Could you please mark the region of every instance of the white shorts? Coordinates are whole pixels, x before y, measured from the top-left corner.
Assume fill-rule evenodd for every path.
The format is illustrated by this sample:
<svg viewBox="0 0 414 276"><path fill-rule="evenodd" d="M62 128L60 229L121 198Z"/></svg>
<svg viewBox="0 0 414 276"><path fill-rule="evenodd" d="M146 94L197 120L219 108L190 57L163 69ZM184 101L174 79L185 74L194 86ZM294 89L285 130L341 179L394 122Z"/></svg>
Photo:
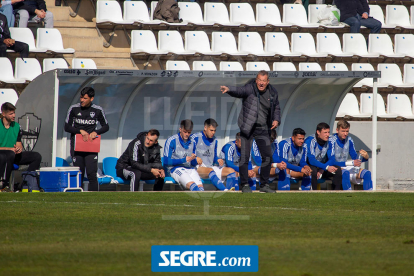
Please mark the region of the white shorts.
<svg viewBox="0 0 414 276"><path fill-rule="evenodd" d="M219 179L223 181L222 177L222 173L223 167L215 166L211 167L208 168L212 168L216 174ZM200 167L207 167L206 164L205 166L203 162L201 165L197 165L196 168L198 169Z"/></svg>
<svg viewBox="0 0 414 276"><path fill-rule="evenodd" d="M178 183L185 188L186 188L187 183L193 182L198 185L202 185L202 182L196 170L197 169L190 168L192 169L182 167L178 167L180 168L175 169L173 173L171 173L171 177Z"/></svg>
<svg viewBox="0 0 414 276"><path fill-rule="evenodd" d="M348 166L346 167L342 167L342 172L347 171L349 171L350 175L350 179L351 183L356 184L362 184L363 180L357 177L359 173L359 170L358 173L357 173L354 166Z"/></svg>

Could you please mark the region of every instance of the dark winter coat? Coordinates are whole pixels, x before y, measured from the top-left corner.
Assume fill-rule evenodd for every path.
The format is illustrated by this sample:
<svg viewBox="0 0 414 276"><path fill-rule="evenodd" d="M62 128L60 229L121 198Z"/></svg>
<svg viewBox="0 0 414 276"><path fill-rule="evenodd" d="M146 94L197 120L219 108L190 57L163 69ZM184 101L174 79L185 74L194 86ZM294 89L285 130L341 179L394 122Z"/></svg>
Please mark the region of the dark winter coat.
<svg viewBox="0 0 414 276"><path fill-rule="evenodd" d="M14 10L18 10L22 9L26 10L31 14L35 14L35 10L37 9L47 11L46 4L44 0L27 0L13 4L13 8Z"/></svg>
<svg viewBox="0 0 414 276"><path fill-rule="evenodd" d="M145 147L145 141L147 132L142 132L137 135L137 137L129 143L128 147L118 160L116 165L116 169L126 169L127 167L131 167L137 169L141 171L150 173L152 168L163 169L161 161L161 155L160 150L162 147L157 143L152 146L148 148Z"/></svg>
<svg viewBox="0 0 414 276"><path fill-rule="evenodd" d="M6 16L0 13L0 43L4 43L2 42L6 39L10 39L10 32L8 27L7 20Z"/></svg>
<svg viewBox="0 0 414 276"><path fill-rule="evenodd" d="M238 98L242 98L242 109L239 116L238 121L238 125L240 128L241 132L247 136L249 136L252 129L254 125L257 121L260 107L260 95L255 80L253 80L248 82L244 87L239 87L229 86L229 92L227 92L230 96ZM268 87L271 97L270 115L268 118L267 125L270 133L271 126L273 121L278 121L280 125L280 118L281 114L278 98L278 92L273 86L269 84Z"/></svg>
<svg viewBox="0 0 414 276"><path fill-rule="evenodd" d="M366 0L335 0L335 3L340 11L340 21L343 22L348 18L356 16L357 14L361 15L366 12L368 15L369 13L369 8L368 4Z"/></svg>
<svg viewBox="0 0 414 276"><path fill-rule="evenodd" d="M183 21L179 19L179 13L180 9L176 0L160 0L157 5L154 11L153 15L154 19L162 20L171 23L179 23Z"/></svg>

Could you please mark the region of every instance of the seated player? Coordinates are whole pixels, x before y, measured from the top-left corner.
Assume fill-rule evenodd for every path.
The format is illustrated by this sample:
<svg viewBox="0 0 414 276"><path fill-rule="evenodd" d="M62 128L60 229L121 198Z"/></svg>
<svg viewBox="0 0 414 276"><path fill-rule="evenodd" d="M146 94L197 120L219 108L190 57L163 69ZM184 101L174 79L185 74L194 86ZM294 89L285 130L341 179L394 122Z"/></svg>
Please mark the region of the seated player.
<svg viewBox="0 0 414 276"><path fill-rule="evenodd" d="M300 178L302 179L301 188L303 190L310 190L311 184L311 168L307 165L306 161L307 155L307 147L304 143L306 133L303 129L299 128L295 128L292 133L292 137L282 141L278 144L281 150L280 155L280 160L285 162L287 167L286 169L279 172L278 190L290 190L290 179L292 178L296 179Z"/></svg>
<svg viewBox="0 0 414 276"><path fill-rule="evenodd" d="M276 129L272 129L274 130L271 130L271 139L272 145L271 143L272 151L272 167L270 172L269 183L273 182L276 178L277 175L279 174L280 170L285 170L286 168L286 163L282 161L280 161L279 154L279 145L276 139L277 135ZM259 175L261 169L262 159L256 143L254 139L252 146L252 151L251 156L253 156L252 161L253 165L253 169L256 175Z"/></svg>
<svg viewBox="0 0 414 276"><path fill-rule="evenodd" d="M167 171L175 181L185 189L188 189L192 191L204 191L203 185L199 175L197 172L196 167L197 163L195 151L195 143L190 137L193 127L193 122L189 119L181 121L179 133L169 137L166 141L164 149L164 165L167 169Z"/></svg>
<svg viewBox="0 0 414 276"><path fill-rule="evenodd" d="M236 173L237 178L235 179L238 180L234 182L234 186L235 190L239 190L238 178L239 176L239 167L241 152L241 139L240 132L236 134L236 140L231 141L224 145L221 151L220 155L221 159L225 159L225 166L233 169ZM253 169L251 161L249 159L248 168L248 174L249 180L248 178L249 185L252 190L256 190L256 175ZM227 183L226 189L230 189L233 187Z"/></svg>
<svg viewBox="0 0 414 276"><path fill-rule="evenodd" d="M364 150L361 149L359 152L362 160L358 159L358 155L355 149L354 143L352 139L349 135L350 123L344 120L340 120L337 124L337 133L330 137L330 138L333 143L333 148L335 156L336 165L342 167L342 182L343 190L352 190L351 182L355 184L361 184L363 181L363 190L371 190L373 189L372 185L371 172L367 170L360 168L361 163L368 161L369 157L368 153ZM348 161L347 162L348 154L351 156L352 160Z"/></svg>
<svg viewBox="0 0 414 276"><path fill-rule="evenodd" d="M318 179L323 178L331 177L333 178L332 182L334 190L342 190L342 174L341 169L338 165L334 165L335 161L335 157L333 152L333 148L332 144L329 140L330 130L330 126L324 122L317 124L316 132L314 135L310 136L305 139L305 143L308 149L307 160L310 167L312 171L311 180L313 190L318 190Z"/></svg>
<svg viewBox="0 0 414 276"><path fill-rule="evenodd" d="M224 185L222 181L223 177L227 177L227 185L234 190L234 182L237 180L235 171L230 167L224 167L224 160L217 157L217 147L218 141L214 135L218 125L215 120L210 118L204 122L204 130L198 133L193 134L191 138L195 143L197 159L197 172L203 179L209 178L215 187L219 190L223 191L228 190Z"/></svg>

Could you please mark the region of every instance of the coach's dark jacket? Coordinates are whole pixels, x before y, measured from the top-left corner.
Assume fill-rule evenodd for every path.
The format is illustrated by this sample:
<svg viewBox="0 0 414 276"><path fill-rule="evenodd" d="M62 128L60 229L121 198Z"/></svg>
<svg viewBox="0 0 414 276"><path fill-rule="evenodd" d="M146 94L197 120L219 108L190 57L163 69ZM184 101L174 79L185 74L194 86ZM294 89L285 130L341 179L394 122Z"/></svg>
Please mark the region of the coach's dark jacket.
<svg viewBox="0 0 414 276"><path fill-rule="evenodd" d="M37 9L47 11L46 4L44 0L27 0L13 4L13 8L14 10L18 10L22 9L26 10L31 14L35 14L35 10Z"/></svg>
<svg viewBox="0 0 414 276"><path fill-rule="evenodd" d="M239 116L238 120L238 124L242 133L249 136L254 124L257 122L260 107L259 92L255 80L253 80L248 82L244 87L238 87L230 86L228 94L233 97L242 98L242 109ZM271 95L271 102L270 111L267 124L269 129L269 136L271 127L273 121L278 121L280 125L280 108L278 98L278 92L273 86L269 84L267 88Z"/></svg>
<svg viewBox="0 0 414 276"><path fill-rule="evenodd" d="M163 169L161 161L161 157L160 150L162 147L157 143L151 147L147 148L145 146L145 141L147 132L142 132L137 135L137 137L129 143L128 147L118 160L116 166L116 170L123 169L127 169L127 167L131 167L137 169L141 171L150 173L152 168Z"/></svg>
<svg viewBox="0 0 414 276"><path fill-rule="evenodd" d="M356 16L357 14L361 15L366 12L368 15L369 13L369 8L368 4L366 0L335 0L335 3L340 11L340 21L342 22L348 18Z"/></svg>

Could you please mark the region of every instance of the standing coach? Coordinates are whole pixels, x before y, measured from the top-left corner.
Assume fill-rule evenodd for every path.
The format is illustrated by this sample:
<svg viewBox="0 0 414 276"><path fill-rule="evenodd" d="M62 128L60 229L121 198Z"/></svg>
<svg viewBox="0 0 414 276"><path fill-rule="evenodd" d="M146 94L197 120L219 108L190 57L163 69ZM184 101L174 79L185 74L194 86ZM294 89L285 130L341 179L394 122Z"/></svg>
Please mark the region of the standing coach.
<svg viewBox="0 0 414 276"><path fill-rule="evenodd" d="M260 192L271 193L276 192L270 188L268 184L272 161L272 151L270 137L271 130L276 128L280 122L280 109L277 90L273 86L269 84L268 72L263 70L258 73L255 81L253 80L249 82L243 87L221 86L221 92L230 94L230 96L242 99L243 106L238 119L238 124L240 128L241 136L241 157L239 165L240 180L243 193L252 193L248 183L248 167L253 139L255 139L262 158L262 163L260 177Z"/></svg>
<svg viewBox="0 0 414 276"><path fill-rule="evenodd" d="M71 106L68 111L65 123L65 131L71 133L71 149L70 149L73 165L79 167L82 174L82 184L85 171L85 166L89 182L88 191L98 191L97 171L98 159L98 153L92 152L83 152L75 151L75 134L81 134L84 141L92 140L109 130L109 126L102 107L92 104L95 94L93 87L86 87L81 90L80 102ZM102 127L98 130L97 128L98 121Z"/></svg>

